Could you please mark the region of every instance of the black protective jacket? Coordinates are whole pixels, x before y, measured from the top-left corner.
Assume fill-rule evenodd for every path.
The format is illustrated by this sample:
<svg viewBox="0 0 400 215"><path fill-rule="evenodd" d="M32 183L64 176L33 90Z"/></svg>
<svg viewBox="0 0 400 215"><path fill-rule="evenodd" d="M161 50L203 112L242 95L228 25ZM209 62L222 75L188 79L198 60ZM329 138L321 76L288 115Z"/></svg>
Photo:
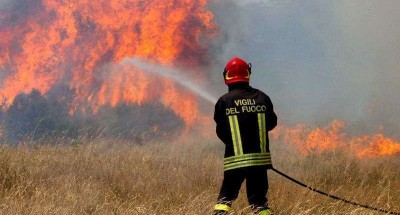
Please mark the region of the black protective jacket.
<svg viewBox="0 0 400 215"><path fill-rule="evenodd" d="M215 106L214 119L217 125L216 130L217 135L223 142L226 146L224 160L224 171L252 166L263 166L272 167L269 145L268 131L272 130L277 124L277 117L273 110L273 106L271 100L266 94L259 90L251 87L244 83L234 85L230 86L228 93L219 98Z"/></svg>

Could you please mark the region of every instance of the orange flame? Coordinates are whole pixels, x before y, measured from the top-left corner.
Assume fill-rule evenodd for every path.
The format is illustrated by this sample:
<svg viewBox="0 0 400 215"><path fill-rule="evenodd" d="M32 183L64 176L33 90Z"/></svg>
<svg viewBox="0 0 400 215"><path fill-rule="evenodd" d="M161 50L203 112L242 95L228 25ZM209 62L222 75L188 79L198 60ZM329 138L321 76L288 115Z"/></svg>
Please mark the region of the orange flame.
<svg viewBox="0 0 400 215"><path fill-rule="evenodd" d="M343 130L346 124L342 121L334 120L327 126L323 128L311 128L302 124L294 126L296 127L279 126L271 133L271 137L276 140L280 140L292 144L303 154L315 153L319 154L325 152L339 150L348 151L354 153L356 156L361 158L366 157L374 157L390 155L400 154L400 142L388 138L381 134L368 135L360 137L349 137Z"/></svg>
<svg viewBox="0 0 400 215"><path fill-rule="evenodd" d="M366 136L360 137L353 140L352 144L358 146L358 150L356 151L356 155L359 157L373 157L400 154L400 142L392 140L392 139L386 137L385 138L383 134L374 134L376 135Z"/></svg>
<svg viewBox="0 0 400 215"><path fill-rule="evenodd" d="M107 65L117 63L126 57L138 57L165 65L199 66L203 55L206 51L201 42L202 37L211 37L216 30L212 13L205 8L209 0L179 0L175 1L157 0L144 1L140 0L80 1L66 1L38 0L26 14L12 14L13 12L0 12L0 36L0 70L6 73L5 78L0 79L0 101L7 107L12 103L16 95L22 92L29 92L34 88L45 94L58 84L65 84L76 93L73 110L84 104L90 106L94 112L102 105L114 106L123 103L133 103L140 104L158 99L173 110L189 125L199 116L198 102L194 96L186 92L170 81L148 75L131 66L110 71Z"/></svg>

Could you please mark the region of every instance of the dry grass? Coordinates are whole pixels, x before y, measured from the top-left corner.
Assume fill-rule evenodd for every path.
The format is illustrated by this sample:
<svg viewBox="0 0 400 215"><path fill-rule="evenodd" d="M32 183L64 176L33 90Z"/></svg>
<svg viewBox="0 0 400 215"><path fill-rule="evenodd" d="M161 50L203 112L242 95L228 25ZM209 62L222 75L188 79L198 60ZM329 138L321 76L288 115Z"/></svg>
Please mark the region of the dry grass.
<svg viewBox="0 0 400 215"><path fill-rule="evenodd" d="M66 146L12 147L4 146L0 148L0 214L163 214L202 215L210 214L216 199L222 176L222 159L223 147L221 143L215 143L157 144L137 145L119 141L97 141L86 144ZM329 192L355 200L361 203L387 208L396 211L400 211L400 160L398 156L382 159L359 160L343 153L335 153L302 157L283 144L274 144L273 149L274 163L277 168L294 176L305 182ZM269 172L270 190L269 194L270 204L276 214L380 214L331 200L292 184L274 173ZM250 214L245 196L242 192L235 204L233 214Z"/></svg>

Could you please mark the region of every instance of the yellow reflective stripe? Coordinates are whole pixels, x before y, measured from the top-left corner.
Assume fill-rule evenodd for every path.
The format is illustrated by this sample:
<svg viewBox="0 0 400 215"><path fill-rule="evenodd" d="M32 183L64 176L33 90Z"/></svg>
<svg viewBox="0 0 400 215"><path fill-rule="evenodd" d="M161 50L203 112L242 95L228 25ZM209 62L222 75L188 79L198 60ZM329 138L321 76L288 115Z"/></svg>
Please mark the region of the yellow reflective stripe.
<svg viewBox="0 0 400 215"><path fill-rule="evenodd" d="M224 166L224 171L235 169L247 167L254 166L265 166L271 164L271 162L269 161L264 160L262 161L251 161L241 162L229 165Z"/></svg>
<svg viewBox="0 0 400 215"><path fill-rule="evenodd" d="M234 121L233 117L235 116L229 116L230 129L231 131L232 139L234 150L234 154L237 155L238 153L237 144L236 137L236 133Z"/></svg>
<svg viewBox="0 0 400 215"><path fill-rule="evenodd" d="M256 214L257 215L272 215L272 214L271 210L267 209L265 210L263 210Z"/></svg>
<svg viewBox="0 0 400 215"><path fill-rule="evenodd" d="M242 144L240 130L238 122L237 115L230 115L229 118L230 127L231 131L232 139L234 150L235 155L239 155L243 154Z"/></svg>
<svg viewBox="0 0 400 215"><path fill-rule="evenodd" d="M240 168L252 166L260 166L272 164L271 159L271 154L269 153L250 153L252 154L247 154L235 156L232 156L224 159L224 171Z"/></svg>
<svg viewBox="0 0 400 215"><path fill-rule="evenodd" d="M266 151L266 130L265 117L265 113L258 113L258 121L259 129L260 143L261 153L265 153Z"/></svg>
<svg viewBox="0 0 400 215"><path fill-rule="evenodd" d="M269 153L250 153L252 154L247 154L235 156L231 156L231 157L224 158L224 163L227 163L239 161L243 160L252 159L270 158L271 156L271 154Z"/></svg>
<svg viewBox="0 0 400 215"><path fill-rule="evenodd" d="M243 161L230 164L226 165L224 165L224 171L240 168L252 166L262 166L271 164L271 159L267 159L263 160L255 160Z"/></svg>
<svg viewBox="0 0 400 215"><path fill-rule="evenodd" d="M238 138L238 147L239 155L243 155L242 141L241 138L240 129L237 116L236 114L234 117L236 130Z"/></svg>
<svg viewBox="0 0 400 215"><path fill-rule="evenodd" d="M229 212L231 209L231 207L227 205L223 204L216 204L214 208L214 210L217 210Z"/></svg>

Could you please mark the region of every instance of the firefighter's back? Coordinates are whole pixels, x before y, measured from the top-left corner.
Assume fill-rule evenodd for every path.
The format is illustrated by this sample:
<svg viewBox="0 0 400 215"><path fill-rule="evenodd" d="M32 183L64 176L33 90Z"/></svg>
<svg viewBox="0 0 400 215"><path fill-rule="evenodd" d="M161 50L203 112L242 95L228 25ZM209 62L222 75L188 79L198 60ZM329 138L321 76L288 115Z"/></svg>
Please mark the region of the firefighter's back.
<svg viewBox="0 0 400 215"><path fill-rule="evenodd" d="M248 86L239 86L221 97L220 101L225 108L220 110L225 116L223 120L226 128L225 131L231 131L229 132L224 132L226 136L224 143L226 144L225 157L225 170L245 167L250 166L257 166L270 165L269 142L267 132L276 122L276 117L273 113L273 108L270 99L266 94L259 90Z"/></svg>

